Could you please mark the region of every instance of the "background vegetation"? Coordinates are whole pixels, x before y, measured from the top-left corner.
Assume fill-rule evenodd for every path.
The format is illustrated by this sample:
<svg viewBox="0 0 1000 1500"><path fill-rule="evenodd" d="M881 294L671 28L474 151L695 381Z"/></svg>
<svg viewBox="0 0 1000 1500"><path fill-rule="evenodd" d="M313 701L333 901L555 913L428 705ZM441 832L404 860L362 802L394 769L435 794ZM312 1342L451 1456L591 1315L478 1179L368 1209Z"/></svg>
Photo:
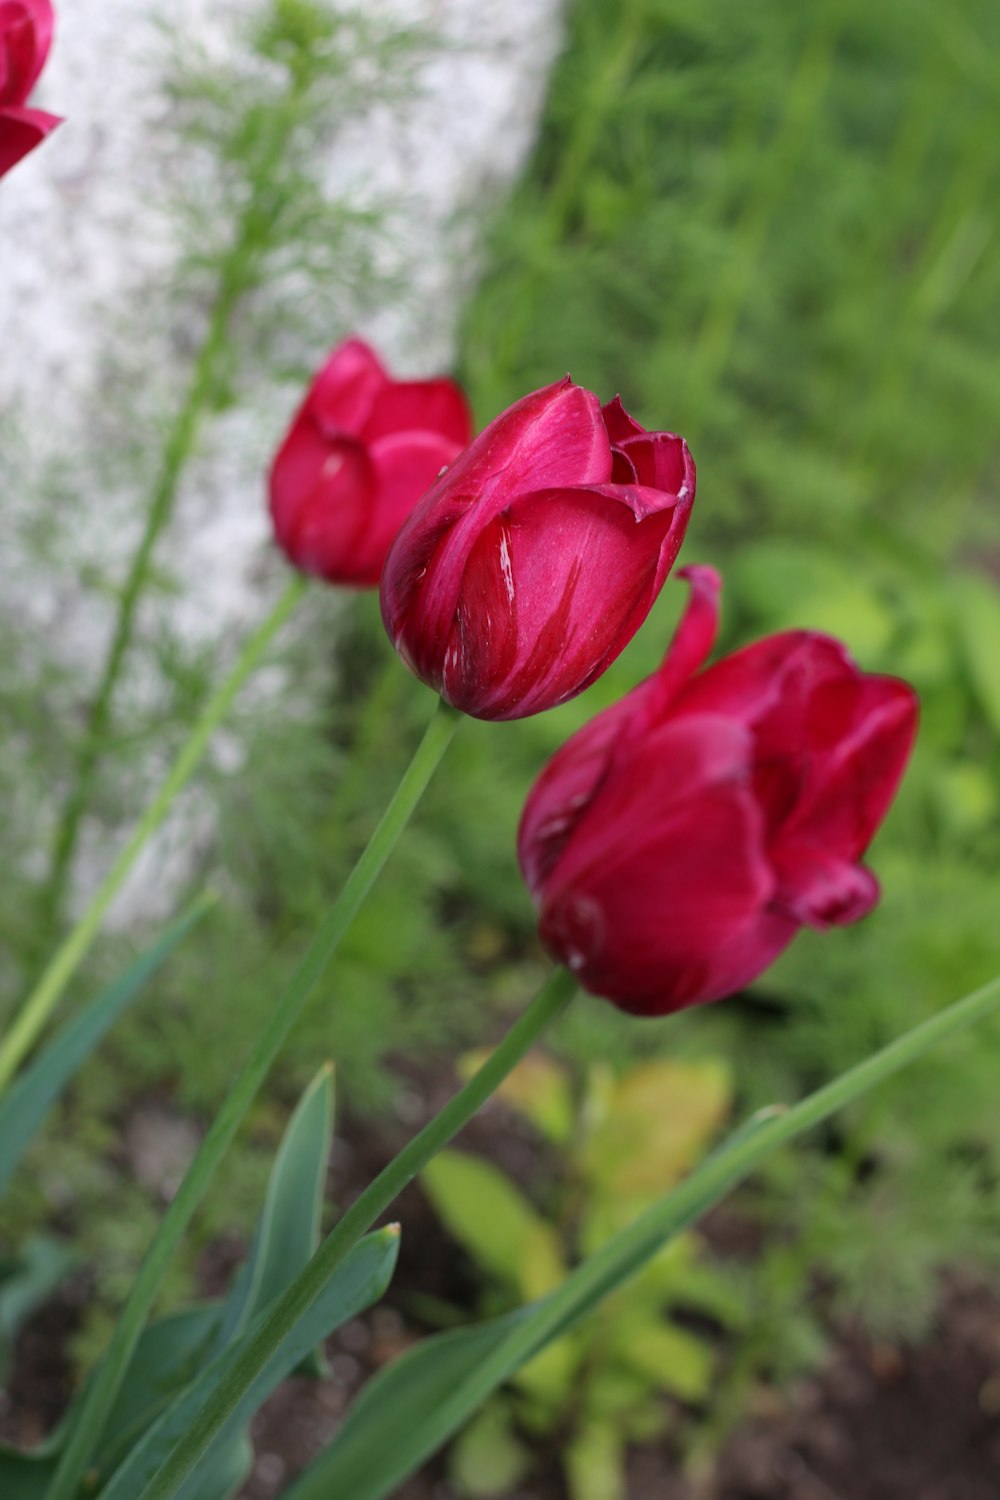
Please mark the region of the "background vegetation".
<svg viewBox="0 0 1000 1500"><path fill-rule="evenodd" d="M537 152L521 186L487 231L481 280L463 323L459 364L482 422L518 395L564 373L689 438L699 466L699 499L685 557L719 563L727 577L725 645L795 623L842 635L865 667L911 677L924 702L920 749L903 795L871 857L886 892L877 914L855 930L802 938L756 989L722 1006L641 1026L590 1000L576 1006L556 1039L579 1084L599 1058L622 1069L655 1055L726 1065L736 1112L801 1093L1000 968L995 879L1000 845L1000 524L997 520L1000 282L997 233L1000 15L986 0L943 6L827 0L798 11L773 0L574 0ZM71 1234L98 1281L77 1353L90 1354L160 1211L157 1189L136 1182L121 1153L130 1117L149 1098L196 1126L214 1107L289 966L326 907L405 761L431 705L389 654L370 597L340 608L324 597L284 663L301 688L296 715L242 711L246 755L236 772L215 766L202 781L219 823L198 875L221 884L226 901L91 1065L2 1208L5 1238L40 1224ZM683 594L670 583L649 624L612 671L580 701L523 725L465 725L442 775L299 1032L174 1281L180 1297L205 1244L249 1227L286 1106L329 1054L351 1117L344 1138L406 1117L422 1078L447 1075L458 1047L487 1039L535 988L543 967L512 849L520 803L541 760L579 723L627 689L659 660ZM925 1327L942 1265L995 1266L1000 1235L1000 1143L994 1123L999 1030L994 1026L906 1075L823 1137L784 1156L733 1208L760 1239L755 1259L730 1271L744 1310L694 1443L708 1449L743 1407L748 1382L783 1377L821 1354L831 1307L891 1336ZM26 809L59 779L69 749L51 735L36 689L66 690L21 644L0 684L5 720L18 726L0 761L6 804L20 811L0 831L7 1007L51 934L23 889L33 829ZM189 723L218 665L190 657L160 634L139 644L168 661L169 705L148 722L135 714L115 744L123 757ZM223 159L254 162L246 93L218 77L188 94L178 122ZM307 150L301 183L264 162L288 209L253 271L249 307L266 279L267 256L310 242ZM121 759L106 767L98 813L123 823L139 803ZM281 349L245 341L244 324L209 405L240 399L238 373L251 348L279 362ZM118 965L132 938L107 939L78 990L80 999ZM193 260L188 288L196 296L204 267ZM311 268L318 283L338 273L327 261Z"/></svg>

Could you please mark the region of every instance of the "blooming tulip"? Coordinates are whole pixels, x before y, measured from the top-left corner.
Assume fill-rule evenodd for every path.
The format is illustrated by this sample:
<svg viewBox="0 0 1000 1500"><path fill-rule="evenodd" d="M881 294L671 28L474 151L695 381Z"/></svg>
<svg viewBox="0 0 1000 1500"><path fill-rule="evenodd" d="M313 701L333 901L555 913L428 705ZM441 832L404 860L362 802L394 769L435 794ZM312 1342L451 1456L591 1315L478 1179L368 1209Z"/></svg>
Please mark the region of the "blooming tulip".
<svg viewBox="0 0 1000 1500"><path fill-rule="evenodd" d="M50 0L0 0L0 177L33 149L61 122L58 118L43 111L23 107L43 67L51 45L54 17Z"/></svg>
<svg viewBox="0 0 1000 1500"><path fill-rule="evenodd" d="M597 397L566 379L520 399L493 421L426 494L402 529L388 556L381 591L383 618L391 639L410 668L453 706L481 719L514 719L545 710L581 692L610 665L642 624L680 548L694 498L695 468L685 442L674 434L646 431L627 414L618 399L602 407Z"/></svg>
<svg viewBox="0 0 1000 1500"><path fill-rule="evenodd" d="M400 381L390 377L369 345L354 337L339 345L316 377L275 458L270 475L270 508L277 541L298 568L332 583L377 586L388 549L400 527L423 492L471 438L471 418L460 387L448 379Z"/></svg>
<svg viewBox="0 0 1000 1500"><path fill-rule="evenodd" d="M711 568L687 568L692 598L660 670L573 736L544 769L528 797L519 832L520 865L538 906L542 941L590 990L637 1014L658 1015L730 994L749 983L773 962L803 925L820 928L857 921L871 910L878 898L877 880L859 861L890 806L912 746L917 718L916 694L902 680L862 673L839 642L819 633L794 631L768 637L699 671L717 635L720 580Z"/></svg>

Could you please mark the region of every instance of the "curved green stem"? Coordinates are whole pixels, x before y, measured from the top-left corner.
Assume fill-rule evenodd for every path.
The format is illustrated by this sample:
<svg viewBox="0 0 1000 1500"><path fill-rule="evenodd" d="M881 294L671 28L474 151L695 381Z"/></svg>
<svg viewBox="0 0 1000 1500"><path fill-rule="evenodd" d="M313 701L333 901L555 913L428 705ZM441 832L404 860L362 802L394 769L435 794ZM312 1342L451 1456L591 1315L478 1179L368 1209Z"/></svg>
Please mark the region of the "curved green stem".
<svg viewBox="0 0 1000 1500"><path fill-rule="evenodd" d="M223 1104L156 1232L117 1324L106 1355L93 1380L45 1500L71 1500L97 1444L162 1281L163 1274L228 1147L315 986L400 837L455 732L461 715L440 702L396 793L329 914L301 962Z"/></svg>
<svg viewBox="0 0 1000 1500"><path fill-rule="evenodd" d="M145 845L163 822L171 806L196 769L213 734L227 714L236 695L262 659L273 638L295 608L308 584L298 575L288 585L272 611L246 643L238 659L197 720L168 775L82 917L55 954L0 1044L0 1094L38 1037L100 929L103 918Z"/></svg>
<svg viewBox="0 0 1000 1500"><path fill-rule="evenodd" d="M292 1326L303 1316L350 1250L425 1165L453 1138L494 1092L552 1022L565 1009L577 988L577 980L565 969L556 970L530 1006L476 1074L369 1185L338 1222L299 1277L274 1306L266 1322L247 1343L245 1349L165 1463L138 1500L163 1500L173 1495Z"/></svg>

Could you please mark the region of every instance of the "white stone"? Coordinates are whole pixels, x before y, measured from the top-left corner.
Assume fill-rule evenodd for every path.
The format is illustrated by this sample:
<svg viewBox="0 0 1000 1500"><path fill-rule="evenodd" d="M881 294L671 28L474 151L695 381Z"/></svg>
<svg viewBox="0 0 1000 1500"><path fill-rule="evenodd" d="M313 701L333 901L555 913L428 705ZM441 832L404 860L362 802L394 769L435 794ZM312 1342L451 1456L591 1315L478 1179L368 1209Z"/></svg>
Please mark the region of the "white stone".
<svg viewBox="0 0 1000 1500"><path fill-rule="evenodd" d="M173 33L221 58L229 58L246 21L261 11L261 0L62 0L52 55L31 103L67 117L59 131L4 179L0 191L0 504L6 540L0 559L0 605L48 636L47 648L78 671L80 685L94 682L113 617L108 600L81 584L77 571L92 566L120 581L141 528L144 496L134 488L130 442L148 455L146 489L164 424L178 404L204 322L204 309L178 303L171 288L180 252L176 226L161 210L170 184L199 165L182 157L163 84ZM339 132L322 167L325 189L356 202L392 202L390 242L380 250L381 270L396 276L404 290L358 325L399 369L416 373L448 368L461 298L473 279L480 217L514 179L533 140L549 71L560 40L559 0L507 0L499 7L473 0L366 0L366 14L428 26L439 41L420 62L410 95L383 97L375 86L367 109ZM263 472L302 389L256 370L244 404L209 423L181 487L175 518L155 559L179 584L165 606L146 607L145 630L165 628L198 645L231 644L262 614L282 570L265 566L269 540L263 501ZM39 491L59 483L64 494L58 571L34 572L17 544L18 522L31 515ZM296 336L292 362L311 369L355 321L346 307L339 324L326 320ZM154 849L132 898L173 883L177 833L163 845L172 880L156 879ZM127 687L131 702L156 701L157 684L132 674ZM98 838L94 860L106 863Z"/></svg>

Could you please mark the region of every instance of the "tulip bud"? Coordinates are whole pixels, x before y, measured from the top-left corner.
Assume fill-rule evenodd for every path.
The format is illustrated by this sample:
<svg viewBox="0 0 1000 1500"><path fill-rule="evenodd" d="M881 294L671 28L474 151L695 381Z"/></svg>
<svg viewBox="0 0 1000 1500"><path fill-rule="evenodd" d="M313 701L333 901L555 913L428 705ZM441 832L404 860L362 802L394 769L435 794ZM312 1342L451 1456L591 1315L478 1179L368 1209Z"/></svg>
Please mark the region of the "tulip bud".
<svg viewBox="0 0 1000 1500"><path fill-rule="evenodd" d="M680 548L694 497L696 468L684 441L671 433L646 431L627 414L618 399L602 408L596 396L567 379L524 397L494 420L420 501L389 553L381 589L383 619L391 639L411 670L456 708L484 719L517 719L554 706L583 691L610 665L641 626Z"/></svg>
<svg viewBox="0 0 1000 1500"><path fill-rule="evenodd" d="M50 0L0 0L0 177L32 150L61 122L58 118L46 112L23 107L45 63L52 41L54 17Z"/></svg>
<svg viewBox="0 0 1000 1500"><path fill-rule="evenodd" d="M685 568L692 598L660 670L573 736L544 769L527 798L519 832L520 865L540 912L540 934L549 950L576 973L584 987L639 1015L659 1015L730 994L754 980L774 961L804 924L818 928L854 922L868 913L878 900L878 882L859 862L890 806L912 747L917 721L917 698L906 682L861 672L839 642L817 632L795 631L768 637L699 671L717 635L719 578L709 567Z"/></svg>
<svg viewBox="0 0 1000 1500"><path fill-rule="evenodd" d="M276 456L270 473L270 507L276 539L294 565L331 583L377 587L388 548L422 493L471 438L471 419L465 397L451 380L397 381L387 374L371 347L355 337L339 345L315 379Z"/></svg>

